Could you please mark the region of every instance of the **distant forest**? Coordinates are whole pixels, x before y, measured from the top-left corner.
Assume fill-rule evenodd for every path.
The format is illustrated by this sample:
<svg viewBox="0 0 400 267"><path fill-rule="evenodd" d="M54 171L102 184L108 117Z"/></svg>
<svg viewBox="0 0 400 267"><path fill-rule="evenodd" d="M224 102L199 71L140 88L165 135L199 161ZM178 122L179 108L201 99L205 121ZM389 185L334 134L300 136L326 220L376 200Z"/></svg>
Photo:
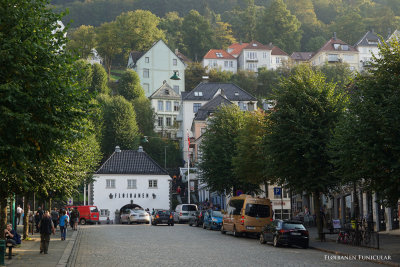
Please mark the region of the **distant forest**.
<svg viewBox="0 0 400 267"><path fill-rule="evenodd" d="M288 53L295 51L315 51L332 36L333 31L337 33L338 38L352 45L369 30L373 30L385 38L390 31L400 28L400 5L399 0L84 0L80 1L66 0L51 0L52 4L57 11L69 10L63 21L66 24L70 23L72 29L84 25L91 25L98 28L102 23L112 21L123 12L138 10L147 10L159 17L161 21L171 12L176 12L177 16L182 18L188 15L191 10L195 10L212 24L218 21L223 23L231 30L234 40L246 42L256 39L261 42L268 44L269 40L262 39L264 28L269 36L275 35L270 31L276 31L275 36L286 30L278 25L279 18L271 20L270 16L281 16L285 19L291 18L288 24L299 25L290 29L297 29L299 37L299 44L290 46L282 47ZM287 11L277 12L277 6L273 7L274 2L283 2ZM172 33L165 37L172 48L179 48L179 44L168 40ZM274 8L273 14L267 13Z"/></svg>

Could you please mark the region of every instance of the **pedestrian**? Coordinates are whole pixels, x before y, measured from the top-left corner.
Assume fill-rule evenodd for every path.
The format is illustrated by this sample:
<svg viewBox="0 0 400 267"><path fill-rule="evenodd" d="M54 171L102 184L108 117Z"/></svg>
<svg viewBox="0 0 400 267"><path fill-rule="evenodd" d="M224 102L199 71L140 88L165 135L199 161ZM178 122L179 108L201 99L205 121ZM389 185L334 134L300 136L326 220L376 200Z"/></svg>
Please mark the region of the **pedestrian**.
<svg viewBox="0 0 400 267"><path fill-rule="evenodd" d="M72 230L74 226L73 214L73 210L71 209L69 209L68 215L70 219L69 223L71 228Z"/></svg>
<svg viewBox="0 0 400 267"><path fill-rule="evenodd" d="M39 231L39 223L41 219L40 216L39 212L37 211L34 217L36 229L36 233L40 232Z"/></svg>
<svg viewBox="0 0 400 267"><path fill-rule="evenodd" d="M65 240L67 231L67 228L69 220L69 216L67 215L65 210L63 210L61 214L63 214L62 215L59 220L60 229L61 235L61 240Z"/></svg>
<svg viewBox="0 0 400 267"><path fill-rule="evenodd" d="M77 228L80 215L79 211L78 211L77 207L74 207L74 208L71 214L72 227L76 232Z"/></svg>
<svg viewBox="0 0 400 267"><path fill-rule="evenodd" d="M16 211L17 221L17 225L21 224L20 223L22 211L22 207L21 209L20 205L18 205Z"/></svg>
<svg viewBox="0 0 400 267"><path fill-rule="evenodd" d="M55 229L49 211L46 211L43 216L39 224L40 233L41 237L40 248L40 253L48 254L48 250L49 246L50 238L51 233L55 234Z"/></svg>
<svg viewBox="0 0 400 267"><path fill-rule="evenodd" d="M13 245L14 246L20 245L21 243L21 236L15 231L17 230L12 229L12 225L11 224L7 224L7 226L5 230L4 229L4 234L6 241L6 243L9 243Z"/></svg>
<svg viewBox="0 0 400 267"><path fill-rule="evenodd" d="M54 228L57 229L58 222L59 218L59 211L58 213L57 208L53 208L55 209L51 212L51 216L54 226Z"/></svg>

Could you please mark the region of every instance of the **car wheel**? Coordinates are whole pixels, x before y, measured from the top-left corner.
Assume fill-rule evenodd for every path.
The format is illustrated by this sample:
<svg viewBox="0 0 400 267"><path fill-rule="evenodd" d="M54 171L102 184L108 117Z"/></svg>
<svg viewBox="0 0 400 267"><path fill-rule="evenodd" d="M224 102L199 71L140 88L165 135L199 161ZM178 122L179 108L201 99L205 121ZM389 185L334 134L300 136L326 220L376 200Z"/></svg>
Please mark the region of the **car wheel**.
<svg viewBox="0 0 400 267"><path fill-rule="evenodd" d="M171 223L171 226L174 226L174 223Z"/></svg>
<svg viewBox="0 0 400 267"><path fill-rule="evenodd" d="M146 222L146 224L149 224L151 222Z"/></svg>
<svg viewBox="0 0 400 267"><path fill-rule="evenodd" d="M206 229L205 223L203 222L202 228L205 229Z"/></svg>
<svg viewBox="0 0 400 267"><path fill-rule="evenodd" d="M279 245L278 241L278 237L276 236L274 236L273 241L273 245L274 247L278 247Z"/></svg>
<svg viewBox="0 0 400 267"><path fill-rule="evenodd" d="M80 221L81 226L82 225L86 225L86 221L83 217Z"/></svg>
<svg viewBox="0 0 400 267"><path fill-rule="evenodd" d="M261 233L259 239L259 240L261 244L265 244L266 243L266 239L265 241L263 233Z"/></svg>
<svg viewBox="0 0 400 267"><path fill-rule="evenodd" d="M226 234L226 231L224 229L222 224L221 228L220 232L221 230L221 234Z"/></svg>
<svg viewBox="0 0 400 267"><path fill-rule="evenodd" d="M192 223L189 222L189 226L192 226Z"/></svg>
<svg viewBox="0 0 400 267"><path fill-rule="evenodd" d="M309 242L308 242L302 247L305 249L307 249L309 246Z"/></svg>
<svg viewBox="0 0 400 267"><path fill-rule="evenodd" d="M235 237L239 237L240 236L238 232L237 233L236 228L234 225L233 232L233 236Z"/></svg>

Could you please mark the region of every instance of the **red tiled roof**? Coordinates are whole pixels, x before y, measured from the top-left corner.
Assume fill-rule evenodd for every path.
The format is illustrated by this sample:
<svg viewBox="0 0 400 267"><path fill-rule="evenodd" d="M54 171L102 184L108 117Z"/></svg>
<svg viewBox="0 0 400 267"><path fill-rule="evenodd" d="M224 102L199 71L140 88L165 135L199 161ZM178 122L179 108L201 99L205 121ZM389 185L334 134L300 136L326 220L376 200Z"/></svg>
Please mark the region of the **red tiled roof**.
<svg viewBox="0 0 400 267"><path fill-rule="evenodd" d="M245 47L250 43L237 43L230 45L228 48L228 50L232 49L233 50L229 53L232 55L239 55L244 47Z"/></svg>
<svg viewBox="0 0 400 267"><path fill-rule="evenodd" d="M279 48L280 47L275 46L272 48L271 55L281 55L288 56L288 54Z"/></svg>
<svg viewBox="0 0 400 267"><path fill-rule="evenodd" d="M234 59L236 58L229 53L223 50L214 49L210 49L204 57L204 59ZM220 54L220 56L217 56L217 54Z"/></svg>
<svg viewBox="0 0 400 267"><path fill-rule="evenodd" d="M357 52L357 51L354 47L349 45L343 41L339 39L332 38L327 42L325 43L323 47L318 50L315 54L322 51L350 51ZM333 44L346 45L348 46L348 50L344 50L340 48L341 49L335 49Z"/></svg>

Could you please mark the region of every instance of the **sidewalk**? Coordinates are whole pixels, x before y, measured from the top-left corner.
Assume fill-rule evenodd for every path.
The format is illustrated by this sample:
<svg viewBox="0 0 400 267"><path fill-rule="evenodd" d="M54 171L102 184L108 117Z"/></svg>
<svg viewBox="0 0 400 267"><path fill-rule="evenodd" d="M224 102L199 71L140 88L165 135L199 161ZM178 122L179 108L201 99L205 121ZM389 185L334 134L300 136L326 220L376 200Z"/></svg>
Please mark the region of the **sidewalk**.
<svg viewBox="0 0 400 267"><path fill-rule="evenodd" d="M23 240L21 246L13 249L13 254L15 254L10 261L7 254L5 257L5 265L8 266L18 267L29 266L53 267L55 266L59 267L66 266L72 250L75 240L78 231L73 231L69 228L67 232L67 238L65 241L61 241L59 228L58 228L55 235L51 235L48 254L40 254L40 233L35 233L29 236L33 239L29 241ZM22 228L20 225L18 228L18 233L22 232Z"/></svg>
<svg viewBox="0 0 400 267"><path fill-rule="evenodd" d="M350 245L336 243L337 235L326 235L326 242L321 242L317 240L318 232L316 227L308 228L310 236L310 247L325 252L342 256L357 256L357 258L364 257L364 260L390 266L400 266L400 232L396 230L388 232L379 232L380 250L376 249L363 247L359 247ZM365 256L375 256L375 260L371 257L369 259ZM389 256L392 260L384 260ZM379 256L382 256L382 261Z"/></svg>

